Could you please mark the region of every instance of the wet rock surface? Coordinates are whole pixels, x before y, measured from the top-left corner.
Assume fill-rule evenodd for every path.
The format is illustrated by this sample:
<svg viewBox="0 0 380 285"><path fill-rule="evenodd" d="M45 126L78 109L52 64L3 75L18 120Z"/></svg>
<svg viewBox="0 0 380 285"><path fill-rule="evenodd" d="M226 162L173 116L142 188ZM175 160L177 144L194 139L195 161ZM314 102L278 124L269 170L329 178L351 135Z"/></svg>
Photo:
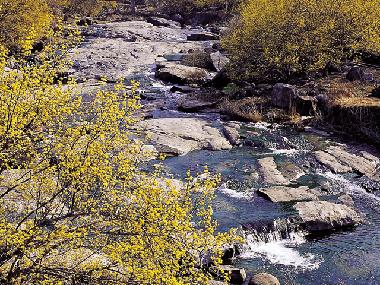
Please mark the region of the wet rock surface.
<svg viewBox="0 0 380 285"><path fill-rule="evenodd" d="M367 208L361 205L363 198L377 204L380 159L377 152L338 142L332 133L311 129L304 133L298 131L296 135L275 124L253 124L221 121L222 116L213 110L217 100L202 100L202 96L192 96L201 94L203 82L224 88L230 80L224 69L228 61L221 52L215 52L218 47L217 35L209 32L214 29L181 27L176 23L162 19L153 19L152 24L145 21L133 21L94 25L85 30L86 41L76 51L74 66L70 74L85 82L79 84L84 100L90 99L86 95L100 86L99 79L105 78L108 83L105 88L111 87L114 82L121 78L138 80L140 84L138 91L141 96L143 105L140 116L145 119L135 127L142 130L149 140L144 148L152 160L161 152L173 156L167 162L181 177L189 168L194 172L209 164L212 171L223 173L223 178L235 183L218 197L215 213L222 225L226 220L227 227L238 226L254 218L271 220L253 228L246 227L255 242L250 251L258 251L257 255L248 257L255 260L262 259L263 266L268 266L268 261L290 268L297 266L301 268L308 262L308 257L288 250L299 247L298 238L303 237L303 230L317 232L361 224L363 217L358 213ZM301 104L296 99L300 98L296 87L279 84L273 90L271 85L252 86L252 90L265 90L274 105L286 109L294 103L303 108L305 114L313 111L314 98L303 97ZM245 279L240 267L245 267L238 265L225 269L235 273L237 280ZM266 251L273 244L275 249L286 252L286 256L273 256L273 252ZM209 57L207 64L194 61L200 53ZM300 263L281 263L283 258L300 258ZM370 227L362 225L358 231L364 230L373 234ZM257 196L258 189L272 201ZM280 281L287 278L278 270ZM181 168L178 161L185 161L186 167ZM216 76L211 70L219 71Z"/></svg>
<svg viewBox="0 0 380 285"><path fill-rule="evenodd" d="M307 186L301 186L297 188L288 187L280 186L274 186L276 187L263 188L258 191L261 195L267 197L271 201L276 203L279 202L290 202L301 201L318 200L318 196L311 191Z"/></svg>
<svg viewBox="0 0 380 285"><path fill-rule="evenodd" d="M302 220L305 224L307 229L312 232L316 231L320 231L331 230L337 228L347 227L351 226L355 226L363 222L363 219L359 213L353 209L345 205L341 204L335 204L330 202L324 201L311 201L309 202L301 202L297 203L294 207L298 212Z"/></svg>
<svg viewBox="0 0 380 285"><path fill-rule="evenodd" d="M278 279L274 276L270 274L266 273L260 273L256 274L252 277L251 278L248 284L249 285L280 285L280 283Z"/></svg>
<svg viewBox="0 0 380 285"><path fill-rule="evenodd" d="M258 162L263 181L267 184L280 185L287 185L291 182L287 179L286 179L278 169L273 157L268 157L260 159L259 158Z"/></svg>

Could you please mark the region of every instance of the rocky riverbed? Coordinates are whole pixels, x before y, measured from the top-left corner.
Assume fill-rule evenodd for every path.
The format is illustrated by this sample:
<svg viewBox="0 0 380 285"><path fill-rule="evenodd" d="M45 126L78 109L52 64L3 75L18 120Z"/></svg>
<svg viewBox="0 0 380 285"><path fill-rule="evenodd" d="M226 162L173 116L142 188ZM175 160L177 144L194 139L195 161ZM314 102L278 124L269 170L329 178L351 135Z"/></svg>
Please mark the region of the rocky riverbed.
<svg viewBox="0 0 380 285"><path fill-rule="evenodd" d="M228 61L219 50L219 37L212 28L196 27L182 27L175 22L157 18L148 21L141 20L91 25L84 31L85 41L77 50L73 51L74 63L71 75L77 78L84 97L100 84L101 79L111 85L122 78L128 85L131 79L139 81L143 108L139 114L142 120L136 127L148 135L147 147L170 156L163 164L166 170L178 178L183 177L188 169L194 172L201 171L206 164L213 171L222 173L224 184L218 189L215 205L215 215L220 224L220 231L232 227L240 227L248 242L240 249L234 265L240 268L225 267L234 274L236 284L247 282L253 274L265 271L276 275L282 284L380 284L380 165L379 152L373 147L339 139L334 134L306 127L302 132L279 124L234 122L225 120L215 107L215 100L199 101L195 95L203 92L203 84L220 79L223 67ZM271 276L261 274L254 276L249 284L278 284ZM276 97L279 103L281 94L278 90Z"/></svg>

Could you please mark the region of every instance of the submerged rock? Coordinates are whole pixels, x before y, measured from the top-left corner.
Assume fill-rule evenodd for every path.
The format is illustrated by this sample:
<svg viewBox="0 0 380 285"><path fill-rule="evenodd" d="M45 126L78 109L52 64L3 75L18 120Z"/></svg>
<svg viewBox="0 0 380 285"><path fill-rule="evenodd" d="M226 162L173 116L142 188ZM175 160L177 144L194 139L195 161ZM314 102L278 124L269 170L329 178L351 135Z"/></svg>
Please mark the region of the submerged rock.
<svg viewBox="0 0 380 285"><path fill-rule="evenodd" d="M257 273L259 274L255 274L250 280L248 284L249 285L280 285L280 283L278 279L274 276L270 274L266 273Z"/></svg>
<svg viewBox="0 0 380 285"><path fill-rule="evenodd" d="M264 183L268 184L279 185L287 185L291 182L287 179L286 179L278 169L273 157L268 157L260 159L259 158L258 162Z"/></svg>
<svg viewBox="0 0 380 285"><path fill-rule="evenodd" d="M348 194L345 194L341 195L338 199L339 202L348 206L354 206L354 202L353 198L349 195Z"/></svg>
<svg viewBox="0 0 380 285"><path fill-rule="evenodd" d="M300 217L305 225L306 229L312 232L317 231L331 230L337 228L352 226L355 226L363 222L363 219L360 214L353 209L345 205L341 204L337 204L325 201L311 201L309 202L298 202L294 207L298 212Z"/></svg>
<svg viewBox="0 0 380 285"><path fill-rule="evenodd" d="M306 186L301 186L297 188L288 187L282 186L273 186L275 187L263 188L258 191L259 193L267 198L271 201L276 203L279 202L288 202L303 201L318 200L318 196L314 193L310 191L310 189Z"/></svg>

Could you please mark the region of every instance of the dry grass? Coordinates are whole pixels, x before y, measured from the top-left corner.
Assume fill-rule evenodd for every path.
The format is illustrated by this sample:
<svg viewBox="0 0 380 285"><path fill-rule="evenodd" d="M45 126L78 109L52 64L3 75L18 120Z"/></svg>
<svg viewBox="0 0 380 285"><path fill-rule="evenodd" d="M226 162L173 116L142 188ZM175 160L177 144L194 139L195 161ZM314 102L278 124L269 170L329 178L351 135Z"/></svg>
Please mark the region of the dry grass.
<svg viewBox="0 0 380 285"><path fill-rule="evenodd" d="M380 99L375 98L371 98L367 97L366 98L356 97L342 97L335 100L335 104L345 107L380 107Z"/></svg>
<svg viewBox="0 0 380 285"><path fill-rule="evenodd" d="M234 118L245 121L256 122L262 121L263 118L261 108L261 104L263 103L261 98L247 98L239 100L233 100L226 98L220 103L219 107L222 112Z"/></svg>
<svg viewBox="0 0 380 285"><path fill-rule="evenodd" d="M346 107L380 107L380 99L369 97L372 91L376 86L373 82L359 81L350 82L340 76L338 77L331 77L325 78L318 82L321 89L325 91L328 98L329 104L332 106L338 105Z"/></svg>

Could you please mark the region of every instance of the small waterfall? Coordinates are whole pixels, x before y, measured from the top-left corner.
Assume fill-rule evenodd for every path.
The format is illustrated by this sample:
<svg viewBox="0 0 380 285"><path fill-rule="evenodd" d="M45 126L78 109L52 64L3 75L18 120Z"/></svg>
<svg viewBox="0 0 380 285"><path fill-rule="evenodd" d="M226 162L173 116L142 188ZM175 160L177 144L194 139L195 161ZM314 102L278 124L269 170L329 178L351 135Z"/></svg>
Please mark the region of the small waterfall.
<svg viewBox="0 0 380 285"><path fill-rule="evenodd" d="M247 224L243 225L243 228L247 234L251 241L268 243L271 242L276 242L284 240L289 240L296 239L301 237L303 238L306 234L300 221L298 217L291 217L284 219L278 219L269 222L265 221L257 222L253 224Z"/></svg>
<svg viewBox="0 0 380 285"><path fill-rule="evenodd" d="M301 254L296 248L300 245L306 242L305 236L308 234L303 228L301 224L297 218L288 218L286 219L278 219L271 222L261 222L253 224L243 225L245 232L246 243L242 248L240 257L243 259L263 258L272 263L292 267L303 270L312 270L317 269L323 260L321 258L310 253Z"/></svg>

